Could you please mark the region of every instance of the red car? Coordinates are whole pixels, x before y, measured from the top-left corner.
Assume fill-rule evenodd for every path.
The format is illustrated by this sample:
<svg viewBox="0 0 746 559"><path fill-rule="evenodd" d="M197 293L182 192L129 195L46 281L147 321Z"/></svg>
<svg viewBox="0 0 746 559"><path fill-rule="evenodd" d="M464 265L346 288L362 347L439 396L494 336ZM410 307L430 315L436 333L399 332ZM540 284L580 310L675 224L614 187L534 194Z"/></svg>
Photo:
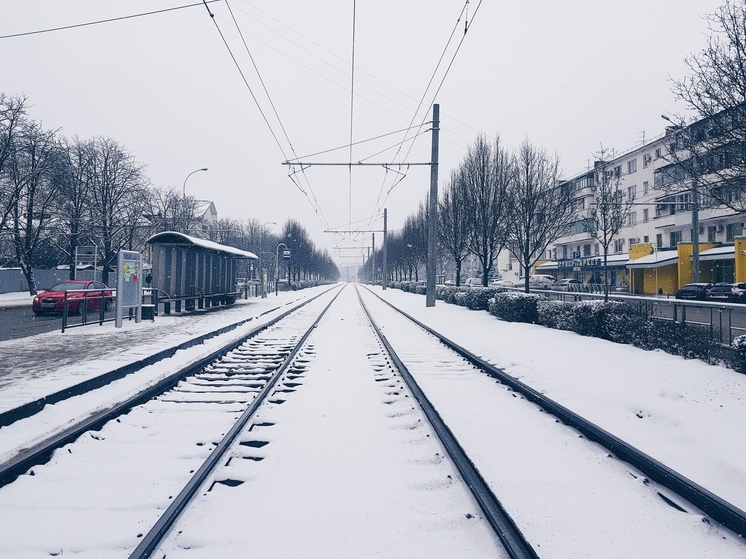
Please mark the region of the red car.
<svg viewBox="0 0 746 559"><path fill-rule="evenodd" d="M111 310L113 293L104 283L98 281L82 280L63 280L34 297L32 304L32 311L38 315L48 313L62 313L65 295L67 291L68 313L79 313L85 305L86 311L99 310L103 304L105 311ZM69 292L78 290L90 290L86 292Z"/></svg>

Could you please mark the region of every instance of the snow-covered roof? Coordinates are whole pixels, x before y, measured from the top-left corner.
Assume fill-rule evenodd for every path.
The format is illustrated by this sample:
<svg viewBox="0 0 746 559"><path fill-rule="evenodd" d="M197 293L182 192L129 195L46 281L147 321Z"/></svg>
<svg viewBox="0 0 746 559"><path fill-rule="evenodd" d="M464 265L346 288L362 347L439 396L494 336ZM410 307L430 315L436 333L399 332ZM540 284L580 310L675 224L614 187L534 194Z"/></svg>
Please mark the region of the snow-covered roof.
<svg viewBox="0 0 746 559"><path fill-rule="evenodd" d="M556 261L549 261L542 264L536 266L536 269L539 270L558 269L558 262Z"/></svg>
<svg viewBox="0 0 746 559"><path fill-rule="evenodd" d="M222 245L209 240L203 239L172 231L167 231L156 234L148 239L146 243L153 244L167 244L192 246L196 246L221 253L228 254L241 258L252 259L259 259L254 253L226 245Z"/></svg>
<svg viewBox="0 0 746 559"><path fill-rule="evenodd" d="M625 264L630 260L628 254L624 253L622 254L615 254L607 255L607 263L616 265ZM604 259L601 257L602 261Z"/></svg>
<svg viewBox="0 0 746 559"><path fill-rule="evenodd" d="M699 257L700 261L705 260L720 260L735 259L735 247L732 245L724 245L701 251Z"/></svg>
<svg viewBox="0 0 746 559"><path fill-rule="evenodd" d="M657 251L652 254L648 255L632 260L627 263L627 268L656 268L668 265L675 264L678 258L678 251L674 250L668 251Z"/></svg>

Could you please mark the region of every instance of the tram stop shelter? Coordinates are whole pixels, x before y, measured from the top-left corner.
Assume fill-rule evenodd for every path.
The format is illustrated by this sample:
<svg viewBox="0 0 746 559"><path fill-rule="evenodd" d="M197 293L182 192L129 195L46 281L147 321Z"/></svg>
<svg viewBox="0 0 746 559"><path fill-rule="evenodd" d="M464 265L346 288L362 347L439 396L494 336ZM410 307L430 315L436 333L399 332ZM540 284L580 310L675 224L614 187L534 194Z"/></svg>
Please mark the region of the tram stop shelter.
<svg viewBox="0 0 746 559"><path fill-rule="evenodd" d="M144 285L151 288L157 311L162 309L165 314L170 314L172 307L175 312L188 311L221 305L232 305L241 294L236 285L237 260L259 259L254 253L173 231L165 231L148 238L147 243L151 248L151 256L152 268L150 285Z"/></svg>

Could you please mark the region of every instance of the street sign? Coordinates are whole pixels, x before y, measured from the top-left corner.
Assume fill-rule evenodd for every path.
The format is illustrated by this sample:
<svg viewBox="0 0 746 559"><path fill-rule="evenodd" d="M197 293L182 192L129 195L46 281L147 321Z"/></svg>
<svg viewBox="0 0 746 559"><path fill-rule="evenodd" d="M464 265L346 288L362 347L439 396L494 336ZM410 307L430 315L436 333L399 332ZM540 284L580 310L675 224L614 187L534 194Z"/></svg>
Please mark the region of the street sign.
<svg viewBox="0 0 746 559"><path fill-rule="evenodd" d="M573 251L572 254L572 258L574 259L578 259L581 257L581 253L578 251Z"/></svg>
<svg viewBox="0 0 746 559"><path fill-rule="evenodd" d="M291 251L289 250L283 250L283 261L290 261L291 259Z"/></svg>

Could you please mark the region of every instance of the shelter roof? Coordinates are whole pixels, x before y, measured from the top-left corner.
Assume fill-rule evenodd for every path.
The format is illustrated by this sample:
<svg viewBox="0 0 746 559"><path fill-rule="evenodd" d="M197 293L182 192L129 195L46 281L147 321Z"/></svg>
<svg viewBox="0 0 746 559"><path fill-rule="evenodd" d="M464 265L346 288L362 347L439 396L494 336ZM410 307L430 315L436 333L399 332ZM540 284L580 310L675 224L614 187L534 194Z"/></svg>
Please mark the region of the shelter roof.
<svg viewBox="0 0 746 559"><path fill-rule="evenodd" d="M203 239L172 231L167 231L156 234L148 239L146 243L153 244L164 244L176 246L198 247L220 253L234 256L238 258L251 259L259 259L253 252L246 251L230 246Z"/></svg>

